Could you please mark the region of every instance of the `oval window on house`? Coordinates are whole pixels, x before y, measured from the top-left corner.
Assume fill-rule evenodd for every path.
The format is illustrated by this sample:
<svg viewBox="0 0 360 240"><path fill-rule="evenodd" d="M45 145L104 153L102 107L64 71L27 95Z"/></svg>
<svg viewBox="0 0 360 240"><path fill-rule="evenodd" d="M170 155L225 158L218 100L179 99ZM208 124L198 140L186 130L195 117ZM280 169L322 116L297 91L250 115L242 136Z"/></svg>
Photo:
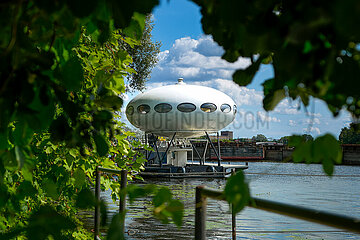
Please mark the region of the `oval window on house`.
<svg viewBox="0 0 360 240"><path fill-rule="evenodd" d="M134 107L132 106L128 106L126 109L126 114L131 115L133 115L134 111Z"/></svg>
<svg viewBox="0 0 360 240"><path fill-rule="evenodd" d="M220 108L222 112L227 113L229 113L231 110L231 106L228 104L222 104Z"/></svg>
<svg viewBox="0 0 360 240"><path fill-rule="evenodd" d="M196 108L196 106L194 104L190 103L182 103L178 105L177 108L179 111L184 112L191 112L195 110Z"/></svg>
<svg viewBox="0 0 360 240"><path fill-rule="evenodd" d="M154 108L155 111L159 113L166 113L171 111L172 110L172 106L170 104L166 103L159 103L161 104L157 104Z"/></svg>
<svg viewBox="0 0 360 240"><path fill-rule="evenodd" d="M205 103L200 106L200 107L202 111L210 113L210 112L214 112L217 108L215 104L211 103Z"/></svg>
<svg viewBox="0 0 360 240"><path fill-rule="evenodd" d="M137 109L140 114L148 114L146 113L150 112L150 106L146 104L143 104L139 106L138 107Z"/></svg>
<svg viewBox="0 0 360 240"><path fill-rule="evenodd" d="M237 106L235 105L233 106L234 114L238 113L237 112Z"/></svg>

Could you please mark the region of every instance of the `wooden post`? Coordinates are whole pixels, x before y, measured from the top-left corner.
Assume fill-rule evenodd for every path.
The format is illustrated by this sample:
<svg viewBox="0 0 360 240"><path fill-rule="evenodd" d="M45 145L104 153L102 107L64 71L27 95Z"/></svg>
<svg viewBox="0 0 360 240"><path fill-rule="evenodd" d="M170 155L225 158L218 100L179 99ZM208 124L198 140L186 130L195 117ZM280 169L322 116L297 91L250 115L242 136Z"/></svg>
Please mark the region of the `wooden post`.
<svg viewBox="0 0 360 240"><path fill-rule="evenodd" d="M121 192L119 202L119 212L121 216L121 221L120 232L123 233L125 232L125 220L126 198L126 194L123 192ZM120 189L121 191L125 188L127 187L127 170L121 170L120 177Z"/></svg>
<svg viewBox="0 0 360 240"><path fill-rule="evenodd" d="M100 221L100 182L100 177L101 175L99 169L98 171L98 167L96 167L95 178L96 178L95 183L95 205L94 224L94 240L97 240L99 235Z"/></svg>
<svg viewBox="0 0 360 240"><path fill-rule="evenodd" d="M219 155L218 160L218 166L221 166L221 159L220 161L221 157L221 151L220 153L221 150L219 136L219 132L217 132L217 137L218 151L218 157Z"/></svg>
<svg viewBox="0 0 360 240"><path fill-rule="evenodd" d="M145 162L145 166L149 165L148 164L148 156L149 158L148 154L148 150L146 148L145 150L145 157L147 161ZM148 141L147 134L145 131L145 146L148 147Z"/></svg>
<svg viewBox="0 0 360 240"><path fill-rule="evenodd" d="M207 198L202 195L202 190L205 186L197 186L196 189L196 194L195 201L196 199L195 206L195 240L205 240L206 238L206 227L205 229L206 223L206 199Z"/></svg>
<svg viewBox="0 0 360 240"><path fill-rule="evenodd" d="M236 214L234 212L233 207L231 204L232 216L232 239L235 240L236 240Z"/></svg>
<svg viewBox="0 0 360 240"><path fill-rule="evenodd" d="M127 187L127 170L121 170L120 183L120 189L122 190ZM121 194L120 197L119 209L120 213L124 211L125 211L126 199L126 194Z"/></svg>
<svg viewBox="0 0 360 240"><path fill-rule="evenodd" d="M231 205L232 222L232 239L235 240L236 240L236 214L234 212L233 205ZM235 168L231 169L231 174L234 175L235 173L235 169L233 169Z"/></svg>

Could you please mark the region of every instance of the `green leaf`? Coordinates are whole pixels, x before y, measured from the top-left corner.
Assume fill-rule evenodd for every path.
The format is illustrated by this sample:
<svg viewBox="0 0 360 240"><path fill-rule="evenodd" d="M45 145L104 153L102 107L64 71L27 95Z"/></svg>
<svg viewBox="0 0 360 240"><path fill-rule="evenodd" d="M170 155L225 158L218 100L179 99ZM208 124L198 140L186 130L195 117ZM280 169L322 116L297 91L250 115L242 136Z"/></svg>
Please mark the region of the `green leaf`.
<svg viewBox="0 0 360 240"><path fill-rule="evenodd" d="M99 156L101 157L106 156L109 150L109 147L107 143L103 137L99 134L94 134L93 137L96 146L96 150Z"/></svg>
<svg viewBox="0 0 360 240"><path fill-rule="evenodd" d="M76 169L73 175L74 179L75 177L75 181L74 185L76 188L80 188L84 185L86 178L85 172L80 168L79 168L77 169Z"/></svg>
<svg viewBox="0 0 360 240"><path fill-rule="evenodd" d="M3 162L5 168L11 171L14 171L18 169L19 168L17 160L15 154L15 150L13 149L10 151L6 151L1 155L1 159Z"/></svg>
<svg viewBox="0 0 360 240"><path fill-rule="evenodd" d="M69 153L75 160L78 155L78 153L76 149L71 149L70 148Z"/></svg>
<svg viewBox="0 0 360 240"><path fill-rule="evenodd" d="M62 81L67 90L72 91L76 91L80 89L84 78L84 74L83 69L79 60L77 57L71 57L62 68Z"/></svg>
<svg viewBox="0 0 360 240"><path fill-rule="evenodd" d="M57 184L56 186L55 182L50 179L44 179L42 183L42 186L44 190L48 196L54 199L57 199L59 196L57 189Z"/></svg>
<svg viewBox="0 0 360 240"><path fill-rule="evenodd" d="M233 75L233 81L239 85L240 86L246 86L252 82L252 80L259 69L261 63L264 58L262 56L258 58L256 62L255 62L245 69L246 70L240 69L236 70L234 74Z"/></svg>
<svg viewBox="0 0 360 240"><path fill-rule="evenodd" d="M19 168L20 170L23 166L26 159L23 148L19 146L15 146L15 153L16 159L18 163Z"/></svg>
<svg viewBox="0 0 360 240"><path fill-rule="evenodd" d="M94 193L88 188L83 188L78 194L76 198L76 207L83 209L87 209L95 206L96 201Z"/></svg>
<svg viewBox="0 0 360 240"><path fill-rule="evenodd" d="M67 0L67 5L68 7L75 16L82 18L90 15L97 7L99 2L95 0L76 0L78 1Z"/></svg>
<svg viewBox="0 0 360 240"><path fill-rule="evenodd" d="M171 213L171 217L175 224L179 227L182 225L183 218L184 212L184 207L183 203L178 200L171 200L167 208L167 210Z"/></svg>
<svg viewBox="0 0 360 240"><path fill-rule="evenodd" d="M326 134L315 139L315 141L311 140L306 140L304 136L291 136L289 140L289 146L295 147L292 156L294 162L306 162L307 164L314 163L322 163L324 171L327 175L332 176L334 169L334 164L340 164L342 159L342 152L341 147L339 143L331 134Z"/></svg>
<svg viewBox="0 0 360 240"><path fill-rule="evenodd" d="M325 134L325 135L318 137L314 142L314 158L320 162L321 160L323 167L324 171L327 175L331 176L333 174L334 168L334 164L340 164L342 159L342 152L341 147L338 141L330 134Z"/></svg>
<svg viewBox="0 0 360 240"><path fill-rule="evenodd" d="M250 200L250 193L248 185L245 181L245 179L244 175L242 171L238 171L235 175L231 176L227 181L224 192L226 200L227 200L229 204L232 204L232 208L235 213L237 213L241 211L245 206L247 206Z"/></svg>
<svg viewBox="0 0 360 240"><path fill-rule="evenodd" d="M311 43L308 39L306 42L305 40L303 52L305 54L309 53L312 49L313 48Z"/></svg>
<svg viewBox="0 0 360 240"><path fill-rule="evenodd" d="M34 212L29 219L29 224L26 229L26 235L27 239L32 240L47 239L51 235L55 239L64 239L65 237L61 232L74 229L76 225L71 218L63 216L56 212L52 207L48 206L41 206L38 211Z"/></svg>
<svg viewBox="0 0 360 240"><path fill-rule="evenodd" d="M154 192L156 188L156 186L152 184L148 184L144 186L140 186L133 184L127 186L126 191L128 195L129 199L130 204L131 203L137 198L141 198L146 196Z"/></svg>
<svg viewBox="0 0 360 240"><path fill-rule="evenodd" d="M21 170L23 176L26 181L32 182L33 178L33 168L29 163L25 162L25 164L23 168Z"/></svg>
<svg viewBox="0 0 360 240"><path fill-rule="evenodd" d="M106 204L104 200L101 200L100 203L98 203L100 206L101 221L100 224L102 226L106 226L108 217L107 209Z"/></svg>
<svg viewBox="0 0 360 240"><path fill-rule="evenodd" d="M294 147L300 144L300 143L304 142L304 138L302 136L298 135L293 135L289 137L288 143L289 147Z"/></svg>
<svg viewBox="0 0 360 240"><path fill-rule="evenodd" d="M286 97L284 89L279 89L272 93L266 94L263 100L263 106L266 111L268 111L272 110L276 107L278 103Z"/></svg>
<svg viewBox="0 0 360 240"><path fill-rule="evenodd" d="M15 125L15 129L12 133L13 138L13 142L15 145L22 146L26 146L31 142L33 135L34 132L33 131L29 126L26 121L20 121L13 124Z"/></svg>
<svg viewBox="0 0 360 240"><path fill-rule="evenodd" d="M107 240L120 240L125 239L124 236L124 229L120 226L123 226L124 222L124 215L123 215L119 213L113 216L108 232Z"/></svg>
<svg viewBox="0 0 360 240"><path fill-rule="evenodd" d="M164 187L163 187L159 189L159 190L156 194L153 199L154 206L157 207L158 207L166 202L168 202L170 201L172 197L172 193L171 192L168 188Z"/></svg>
<svg viewBox="0 0 360 240"><path fill-rule="evenodd" d="M8 149L10 146L10 142L9 142L7 133L5 131L4 133L0 132L0 150L3 149Z"/></svg>

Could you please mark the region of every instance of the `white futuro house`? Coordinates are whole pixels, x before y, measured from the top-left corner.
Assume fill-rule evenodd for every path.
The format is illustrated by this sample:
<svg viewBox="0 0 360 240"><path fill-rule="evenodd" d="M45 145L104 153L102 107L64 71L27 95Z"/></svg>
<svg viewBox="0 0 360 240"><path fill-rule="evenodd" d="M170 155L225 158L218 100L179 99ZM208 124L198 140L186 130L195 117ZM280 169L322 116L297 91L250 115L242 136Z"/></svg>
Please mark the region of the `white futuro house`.
<svg viewBox="0 0 360 240"><path fill-rule="evenodd" d="M227 95L215 89L203 86L185 84L180 77L177 84L155 88L140 94L130 101L126 109L126 115L131 124L147 133L151 133L158 136L170 137L176 133L176 137L181 137L185 138L205 135L205 132L216 132L222 129L228 125L234 120L237 109L233 100Z"/></svg>

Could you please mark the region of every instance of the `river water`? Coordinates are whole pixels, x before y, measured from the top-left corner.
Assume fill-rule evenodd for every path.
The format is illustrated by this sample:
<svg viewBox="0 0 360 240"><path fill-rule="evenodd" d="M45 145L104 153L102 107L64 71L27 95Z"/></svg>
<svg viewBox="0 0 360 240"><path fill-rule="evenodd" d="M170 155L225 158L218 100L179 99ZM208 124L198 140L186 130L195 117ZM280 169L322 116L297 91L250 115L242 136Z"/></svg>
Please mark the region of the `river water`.
<svg viewBox="0 0 360 240"><path fill-rule="evenodd" d="M249 169L243 170L250 185L251 195L258 198L266 199L350 216L360 218L360 166L336 166L333 178L324 175L321 165L313 165L286 163L255 162L257 163L249 163ZM179 229L173 224L163 224L152 216L151 198L141 199L132 204L127 204L126 235L128 239L194 239L195 187L201 184L213 189L223 190L226 179L182 179L180 180L151 180L146 183L168 186L172 190L175 197L183 202L185 207L183 226ZM237 239L293 239L297 240L304 239L360 239L360 235L325 226L296 219L247 207L236 216L237 226ZM231 239L231 215L227 202L208 199L206 228L207 234L207 239ZM110 216L118 211L118 203L113 203L107 191L101 195L109 203Z"/></svg>

